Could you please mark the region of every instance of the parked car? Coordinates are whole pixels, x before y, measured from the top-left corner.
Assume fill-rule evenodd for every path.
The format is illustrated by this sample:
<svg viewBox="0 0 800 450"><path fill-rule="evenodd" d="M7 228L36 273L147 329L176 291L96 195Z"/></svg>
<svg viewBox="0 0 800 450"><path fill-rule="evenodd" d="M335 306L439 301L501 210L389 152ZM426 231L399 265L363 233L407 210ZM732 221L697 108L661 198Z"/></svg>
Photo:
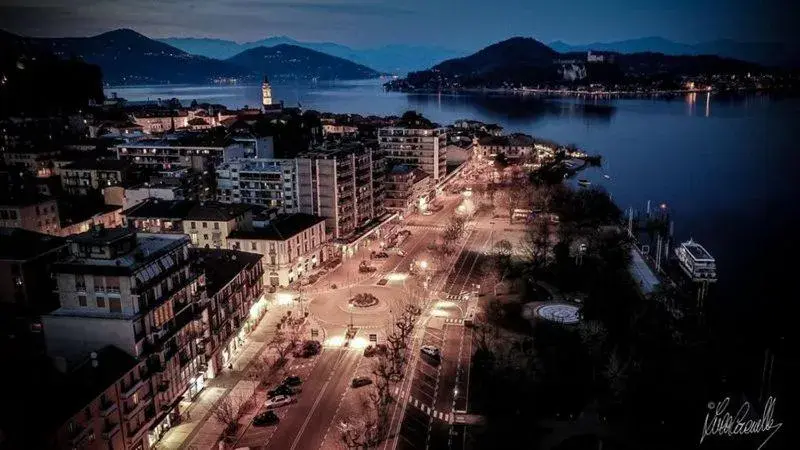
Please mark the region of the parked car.
<svg viewBox="0 0 800 450"><path fill-rule="evenodd" d="M275 424L279 422L279 418L275 412L271 410L257 414L253 420L253 425L258 426L266 426Z"/></svg>
<svg viewBox="0 0 800 450"><path fill-rule="evenodd" d="M284 379L282 383L283 385L290 386L299 386L302 382L302 381L299 376L293 375L295 376L290 376Z"/></svg>
<svg viewBox="0 0 800 450"><path fill-rule="evenodd" d="M358 377L353 379L351 384L352 388L357 388L371 384L372 384L372 379L368 377Z"/></svg>
<svg viewBox="0 0 800 450"><path fill-rule="evenodd" d="M279 395L268 399L264 404L267 409L271 409L288 405L294 402L294 400L292 397L284 395Z"/></svg>
<svg viewBox="0 0 800 450"><path fill-rule="evenodd" d="M377 259L382 259L389 258L389 254L383 251L379 252L373 252L371 255L372 258Z"/></svg>
<svg viewBox="0 0 800 450"><path fill-rule="evenodd" d="M300 388L294 388L283 384L278 386L271 390L269 390L267 394L268 398L272 398L280 396L291 396L296 394L300 392Z"/></svg>
<svg viewBox="0 0 800 450"><path fill-rule="evenodd" d="M422 353L431 357L436 358L440 358L440 352L439 348L433 346L427 345L423 345L420 349Z"/></svg>

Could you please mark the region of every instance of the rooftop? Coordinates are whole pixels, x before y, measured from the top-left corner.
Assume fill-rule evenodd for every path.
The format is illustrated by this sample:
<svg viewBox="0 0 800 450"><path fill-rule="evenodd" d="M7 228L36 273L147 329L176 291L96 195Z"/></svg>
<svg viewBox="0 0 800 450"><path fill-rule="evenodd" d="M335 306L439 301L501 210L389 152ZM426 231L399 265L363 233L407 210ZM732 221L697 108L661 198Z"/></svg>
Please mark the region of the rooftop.
<svg viewBox="0 0 800 450"><path fill-rule="evenodd" d="M124 170L130 165L128 161L113 159L90 159L81 159L66 165L63 169L84 170L101 170L105 171Z"/></svg>
<svg viewBox="0 0 800 450"><path fill-rule="evenodd" d="M173 249L189 244L189 237L182 234L166 234L136 233L137 244L136 249L114 259L84 258L73 256L54 265L53 272L106 274L113 275L129 275L135 272L140 268L148 264L157 263L160 258ZM87 243L103 243L103 240L97 241L91 231L71 236L68 241ZM131 231L123 228L106 229L110 237L101 239L118 239L123 238L125 234L130 235Z"/></svg>
<svg viewBox="0 0 800 450"><path fill-rule="evenodd" d="M698 261L703 260L713 261L714 259L712 255L703 247L699 244L691 240L680 245L687 250L694 260Z"/></svg>
<svg viewBox="0 0 800 450"><path fill-rule="evenodd" d="M51 251L65 245L66 241L62 238L17 228L0 228L0 260L12 260L21 261L31 259L37 256Z"/></svg>
<svg viewBox="0 0 800 450"><path fill-rule="evenodd" d="M138 361L119 348L110 345L95 352L96 357L94 365L92 357L88 358L66 376L62 385L52 387L58 401L50 403L54 410L53 419L59 422L65 421L81 410L131 370L138 365Z"/></svg>
<svg viewBox="0 0 800 450"><path fill-rule="evenodd" d="M205 131L203 132L181 132L166 138L153 138L141 139L134 142L119 144L118 147L146 148L159 147L195 147L222 148L230 144L230 138L214 131Z"/></svg>
<svg viewBox="0 0 800 450"><path fill-rule="evenodd" d="M269 240L279 241L286 240L319 223L324 222L323 218L313 215L301 213L279 216L269 222L265 227L255 228L252 230L235 230L229 234L229 239L246 239Z"/></svg>
<svg viewBox="0 0 800 450"><path fill-rule="evenodd" d="M197 264L202 268L205 275L207 295L210 297L216 294L240 273L248 267L258 263L264 257L260 254L244 252L235 250L217 249L198 249L191 249L191 251L197 258Z"/></svg>
<svg viewBox="0 0 800 450"><path fill-rule="evenodd" d="M122 212L126 217L196 220L221 221L229 221L252 209L249 205L242 204L229 204L214 202L203 202L188 200L171 200L149 199Z"/></svg>

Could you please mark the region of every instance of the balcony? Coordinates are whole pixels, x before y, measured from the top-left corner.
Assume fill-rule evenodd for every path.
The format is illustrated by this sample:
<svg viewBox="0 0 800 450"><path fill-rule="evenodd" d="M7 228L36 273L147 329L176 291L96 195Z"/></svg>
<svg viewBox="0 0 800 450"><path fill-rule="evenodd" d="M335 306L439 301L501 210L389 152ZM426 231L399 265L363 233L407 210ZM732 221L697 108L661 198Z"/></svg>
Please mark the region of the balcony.
<svg viewBox="0 0 800 450"><path fill-rule="evenodd" d="M112 437L119 431L120 431L121 427L119 423L106 423L103 430L102 435L103 439L107 440L111 440Z"/></svg>
<svg viewBox="0 0 800 450"><path fill-rule="evenodd" d="M138 380L131 385L126 387L126 383L123 383L121 387L121 395L123 398L127 398L133 395L143 384L143 380Z"/></svg>
<svg viewBox="0 0 800 450"><path fill-rule="evenodd" d="M107 402L101 402L100 407L100 415L101 417L105 417L107 416L116 410L117 410L117 403L109 401L105 401Z"/></svg>

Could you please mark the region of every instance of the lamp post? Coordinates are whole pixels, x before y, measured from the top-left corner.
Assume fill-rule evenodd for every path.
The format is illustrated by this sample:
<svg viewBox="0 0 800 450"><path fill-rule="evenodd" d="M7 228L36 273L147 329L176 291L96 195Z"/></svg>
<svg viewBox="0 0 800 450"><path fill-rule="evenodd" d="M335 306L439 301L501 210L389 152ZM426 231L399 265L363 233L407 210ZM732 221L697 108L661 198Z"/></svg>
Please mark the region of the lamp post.
<svg viewBox="0 0 800 450"><path fill-rule="evenodd" d="M351 303L349 303L348 307L350 314L350 328L351 330L354 328L353 317L353 311L354 305Z"/></svg>

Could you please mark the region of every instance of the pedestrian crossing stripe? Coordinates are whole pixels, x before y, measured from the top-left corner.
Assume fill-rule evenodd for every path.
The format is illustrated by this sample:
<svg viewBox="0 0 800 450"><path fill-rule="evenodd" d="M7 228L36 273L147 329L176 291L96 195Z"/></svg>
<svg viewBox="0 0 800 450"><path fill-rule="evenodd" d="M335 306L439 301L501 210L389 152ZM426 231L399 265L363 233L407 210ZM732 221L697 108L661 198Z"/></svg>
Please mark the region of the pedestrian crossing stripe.
<svg viewBox="0 0 800 450"><path fill-rule="evenodd" d="M449 319L445 319L445 323L452 324L463 324L464 320L463 319L447 318Z"/></svg>

